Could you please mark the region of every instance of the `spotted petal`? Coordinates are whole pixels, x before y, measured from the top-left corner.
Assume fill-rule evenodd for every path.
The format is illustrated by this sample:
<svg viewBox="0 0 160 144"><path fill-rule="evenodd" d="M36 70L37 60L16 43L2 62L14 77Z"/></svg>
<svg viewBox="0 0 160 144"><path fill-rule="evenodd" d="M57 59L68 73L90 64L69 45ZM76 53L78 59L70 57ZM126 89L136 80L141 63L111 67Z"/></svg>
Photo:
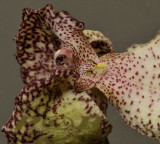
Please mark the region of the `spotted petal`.
<svg viewBox="0 0 160 144"><path fill-rule="evenodd" d="M46 83L41 82L40 85L33 84L29 84L25 86L16 99L14 111L10 119L5 125L3 129L7 136L9 144L26 144L30 143L37 144L47 143L62 144L72 143L77 144L81 143L83 140L83 144L96 143L108 144L107 136L111 129L111 126L95 102L93 101L88 93L84 91L85 92L78 93L73 90L69 83L62 78L59 77L60 74L57 74L57 77L54 73L54 79L51 79ZM69 72L66 77L70 76Z"/></svg>
<svg viewBox="0 0 160 144"><path fill-rule="evenodd" d="M46 23L48 23L49 24L52 31L61 41L62 46L60 47L63 49L71 50L73 53L73 58L74 56L73 63L75 62L74 66L76 69L78 64L78 67L80 63L88 62L88 59L94 59L95 61L99 61L99 60L96 54L89 43L86 37L83 33L84 28L84 24L73 18L67 11L63 11L59 12L54 11L52 7L47 7L48 14L47 12L45 18Z"/></svg>
<svg viewBox="0 0 160 144"><path fill-rule="evenodd" d="M107 68L106 72L95 86L100 89L107 97L113 106L117 108L117 109L121 114L124 121L129 125L137 130L141 133L150 137L160 140L160 33L153 39L149 43L137 45L139 44L134 45L130 48L129 48L127 52L119 54L108 54L100 58L102 63L106 64Z"/></svg>
<svg viewBox="0 0 160 144"><path fill-rule="evenodd" d="M46 22L45 24L44 18L43 18L46 13L46 9L44 8L40 10L35 10L27 8L23 10L23 21L20 27L20 29L18 34L15 38L15 40L17 44L17 52L16 57L18 61L21 66L21 73L24 83L28 83L34 80L38 80L40 79L49 77L50 74L54 66L54 54L60 47L60 42L56 35L51 31L49 26Z"/></svg>

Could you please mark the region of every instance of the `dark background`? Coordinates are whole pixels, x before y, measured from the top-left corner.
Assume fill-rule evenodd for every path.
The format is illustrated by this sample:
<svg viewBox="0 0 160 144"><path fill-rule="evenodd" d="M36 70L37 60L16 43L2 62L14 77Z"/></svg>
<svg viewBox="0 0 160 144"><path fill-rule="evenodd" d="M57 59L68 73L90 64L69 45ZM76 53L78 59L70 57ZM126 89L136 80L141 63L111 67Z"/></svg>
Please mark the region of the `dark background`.
<svg viewBox="0 0 160 144"><path fill-rule="evenodd" d="M99 30L109 37L113 43L115 48L116 52L123 52L130 46L135 43L144 43L153 38L160 28L160 0L0 0L0 128L6 122L11 115L14 105L14 100L16 96L22 87L22 82L19 70L19 66L15 59L13 55L16 51L16 46L12 39L18 32L18 28L21 22L22 13L22 9L27 7L34 8L40 8L44 6L49 3L53 4L54 8L57 10L65 10L69 11L71 15L80 21L84 22L87 29ZM134 130L123 123L119 115L112 106L109 106L108 114L108 118L113 126L112 132L109 137L111 144L158 144L158 142L146 137L139 134ZM7 144L5 136L0 131L0 144Z"/></svg>

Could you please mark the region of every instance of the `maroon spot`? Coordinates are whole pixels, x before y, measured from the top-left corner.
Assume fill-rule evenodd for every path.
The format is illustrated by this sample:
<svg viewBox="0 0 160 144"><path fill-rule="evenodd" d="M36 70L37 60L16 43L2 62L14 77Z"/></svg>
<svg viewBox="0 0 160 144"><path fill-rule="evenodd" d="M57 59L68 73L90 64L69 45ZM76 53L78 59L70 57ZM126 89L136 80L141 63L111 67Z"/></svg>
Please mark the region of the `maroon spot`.
<svg viewBox="0 0 160 144"><path fill-rule="evenodd" d="M93 107L91 106L86 113L89 114L91 111Z"/></svg>
<svg viewBox="0 0 160 144"><path fill-rule="evenodd" d="M151 108L152 104L151 105L150 103L149 108Z"/></svg>
<svg viewBox="0 0 160 144"><path fill-rule="evenodd" d="M138 116L137 115L133 116L137 119L138 119Z"/></svg>
<svg viewBox="0 0 160 144"><path fill-rule="evenodd" d="M126 113L129 114L130 114L130 111L129 110L125 110Z"/></svg>
<svg viewBox="0 0 160 144"><path fill-rule="evenodd" d="M135 125L136 129L139 129L139 125Z"/></svg>
<svg viewBox="0 0 160 144"><path fill-rule="evenodd" d="M131 101L130 105L133 105L133 101Z"/></svg>
<svg viewBox="0 0 160 144"><path fill-rule="evenodd" d="M82 97L84 96L80 96L78 99L78 101L84 101L86 100Z"/></svg>
<svg viewBox="0 0 160 144"><path fill-rule="evenodd" d="M122 83L125 83L125 81L122 81Z"/></svg>
<svg viewBox="0 0 160 144"><path fill-rule="evenodd" d="M124 95L125 94L124 91L120 92Z"/></svg>
<svg viewBox="0 0 160 144"><path fill-rule="evenodd" d="M138 107L137 112L140 112L140 109Z"/></svg>
<svg viewBox="0 0 160 144"><path fill-rule="evenodd" d="M121 89L122 87L123 86L119 86L118 89Z"/></svg>
<svg viewBox="0 0 160 144"><path fill-rule="evenodd" d="M116 91L116 94L119 95L119 93L120 92Z"/></svg>
<svg viewBox="0 0 160 144"><path fill-rule="evenodd" d="M152 123L150 119L149 122L150 125Z"/></svg>
<svg viewBox="0 0 160 144"><path fill-rule="evenodd" d="M57 127L61 125L59 124L58 124L56 120L52 121L54 122L54 126Z"/></svg>
<svg viewBox="0 0 160 144"><path fill-rule="evenodd" d="M138 71L134 74L138 75Z"/></svg>

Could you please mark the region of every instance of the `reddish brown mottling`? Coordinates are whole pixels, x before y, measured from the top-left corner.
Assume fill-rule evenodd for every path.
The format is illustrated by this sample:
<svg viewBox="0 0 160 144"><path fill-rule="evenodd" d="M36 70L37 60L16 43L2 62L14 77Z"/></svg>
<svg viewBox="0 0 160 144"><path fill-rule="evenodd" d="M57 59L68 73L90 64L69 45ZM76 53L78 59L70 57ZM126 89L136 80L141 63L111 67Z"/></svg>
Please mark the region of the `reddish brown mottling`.
<svg viewBox="0 0 160 144"><path fill-rule="evenodd" d="M70 143L81 140L78 138L83 137L84 144L92 143L97 141L104 144L108 143L107 136L111 130L111 126L105 116L107 104L107 100L103 94L95 91L95 89L79 92L75 91L72 87L78 87L82 89L86 89L93 86L95 80L103 72L97 73L97 71L87 71L93 69L99 63L99 59L97 55L108 53L113 51L112 43L102 33L95 31L86 31L90 33L90 36L84 29L84 24L71 17L68 12L64 11L58 12L54 11L52 5L48 5L41 9L32 9L28 8L23 10L23 21L20 27L19 32L15 38L17 49L16 57L21 67L21 73L25 86L16 98L14 111L7 123L3 126L3 130L6 134L9 144L42 143L52 143L56 142L65 143L70 139ZM88 134L93 136L88 138ZM85 134L86 130L88 131L87 135ZM97 46L101 47L99 50Z"/></svg>
<svg viewBox="0 0 160 144"><path fill-rule="evenodd" d="M113 47L111 42L102 33L95 31L90 31L84 30L84 24L71 17L69 13L65 11L58 12L53 10L52 5L48 5L41 9L34 10L28 8L23 10L23 21L19 29L19 33L15 38L17 45L17 52L16 57L21 67L21 73L25 86L16 99L14 112L9 120L5 125L3 129L7 136L9 144L35 143L44 142L41 140L49 140L50 143L54 143L55 138L60 136L55 132L61 130L60 134L64 134L61 143L65 143L66 137L74 138L76 135L79 139L80 130L84 130L83 126L88 130L98 126L98 130L96 129L91 135L99 134L104 144L107 142L106 137L112 128L105 117L107 100L100 94L97 96L93 95L95 92L93 87L96 87L104 93L112 105L120 112L125 123L136 129L139 132L150 137L160 140L160 110L160 58L160 33L151 41L147 44L133 45L127 52L119 54L113 53ZM89 142L87 143L93 143L93 141L84 136ZM50 132L50 128L55 130L54 132ZM77 126L82 125L82 129ZM67 130L64 131L64 126Z"/></svg>
<svg viewBox="0 0 160 144"><path fill-rule="evenodd" d="M49 25L45 23L44 18L44 14L45 16L47 12L45 8L40 10L35 10L27 8L29 9L23 9L23 21L21 24L18 35L16 35L15 40L17 44L17 51L16 55L15 55L18 61L21 66L21 73L24 83L28 83L34 80L37 80L49 77L50 73L52 70L54 66L54 54L60 47L60 41L58 37L53 33L51 31Z"/></svg>
<svg viewBox="0 0 160 144"><path fill-rule="evenodd" d="M81 92L79 93L72 89L71 85L63 77L60 73L55 72L53 77L49 77L48 81L43 81L36 83L31 83L26 85L19 94L16 99L14 111L11 117L8 121L3 127L3 132L5 132L8 139L8 143L11 144L38 143L43 142L53 142L51 143L57 142L57 138L59 137L64 139L63 144L67 138L72 144L75 138L79 141L79 134L84 137L84 141L91 143L99 140L104 141L111 130L111 126L105 116L106 112L106 99L104 102L97 94L93 94L92 91ZM89 133L93 136L97 131L99 136L96 139L87 137L85 132L83 136L83 131L87 126L87 130L92 129ZM95 123L99 128L94 130ZM78 126L80 125L85 125L85 128ZM66 77L70 77L69 73ZM76 126L77 120L79 124Z"/></svg>
<svg viewBox="0 0 160 144"><path fill-rule="evenodd" d="M129 110L125 110L126 113L129 114L130 114L130 111Z"/></svg>

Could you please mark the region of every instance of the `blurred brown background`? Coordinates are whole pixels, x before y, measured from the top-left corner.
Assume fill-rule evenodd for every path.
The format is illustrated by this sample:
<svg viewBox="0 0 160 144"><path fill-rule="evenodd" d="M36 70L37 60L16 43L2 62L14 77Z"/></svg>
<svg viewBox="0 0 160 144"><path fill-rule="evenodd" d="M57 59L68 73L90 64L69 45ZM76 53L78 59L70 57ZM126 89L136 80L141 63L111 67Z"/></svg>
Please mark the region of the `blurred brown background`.
<svg viewBox="0 0 160 144"><path fill-rule="evenodd" d="M27 7L34 8L40 8L44 6L49 3L53 5L56 10L65 10L69 11L71 15L80 21L84 22L87 29L99 30L109 37L113 43L115 48L116 52L123 52L131 45L135 43L142 43L146 42L152 38L157 32L160 28L160 0L0 0L0 128L7 121L11 114L14 106L14 100L16 96L22 87L22 83L19 70L19 66L15 59L13 55L16 51L16 46L12 39L18 32L18 28L21 22L22 13L22 9ZM108 118L113 126L113 130L109 137L111 144L158 144L158 142L146 137L139 134L134 130L123 123L119 115L112 106L109 106L108 114ZM4 134L0 132L0 144L7 144Z"/></svg>

